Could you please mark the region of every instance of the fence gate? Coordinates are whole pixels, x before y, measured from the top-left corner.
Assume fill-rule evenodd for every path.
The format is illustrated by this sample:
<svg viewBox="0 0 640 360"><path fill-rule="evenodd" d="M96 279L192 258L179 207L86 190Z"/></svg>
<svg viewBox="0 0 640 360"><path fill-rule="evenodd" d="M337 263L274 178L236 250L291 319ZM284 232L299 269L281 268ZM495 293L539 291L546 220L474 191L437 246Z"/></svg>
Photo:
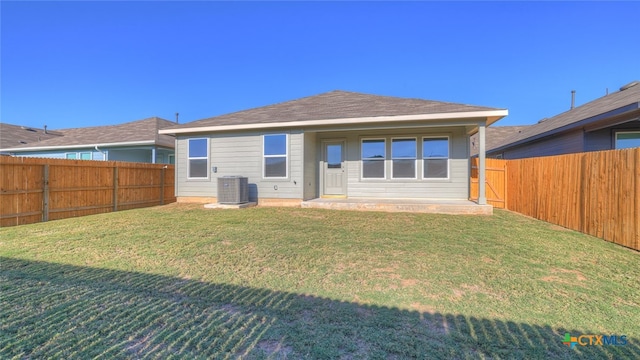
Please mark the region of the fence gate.
<svg viewBox="0 0 640 360"><path fill-rule="evenodd" d="M488 204L493 206L496 208L506 208L507 194L506 178L507 176L506 166L507 160L501 159L486 159L485 166L485 180L486 184L485 194ZM478 163L479 159L476 157L471 159L470 195L471 200L477 201L479 188L478 183Z"/></svg>

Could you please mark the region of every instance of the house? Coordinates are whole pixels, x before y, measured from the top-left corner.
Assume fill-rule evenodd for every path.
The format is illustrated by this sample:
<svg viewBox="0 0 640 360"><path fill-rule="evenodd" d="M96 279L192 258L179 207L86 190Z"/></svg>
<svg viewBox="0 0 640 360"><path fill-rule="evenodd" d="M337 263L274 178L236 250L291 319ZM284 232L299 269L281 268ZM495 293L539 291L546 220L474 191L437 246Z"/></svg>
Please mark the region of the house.
<svg viewBox="0 0 640 360"><path fill-rule="evenodd" d="M485 127L506 116L508 110L444 102L373 95L342 91L331 92L200 120L160 130L161 134L176 135L176 194L180 202L217 202L216 178L236 175L248 177L251 200L263 205L281 205L300 206L303 201L319 198L469 200L469 135L478 131L483 163L484 159L483 147ZM478 203L484 205L487 201L482 197Z"/></svg>
<svg viewBox="0 0 640 360"><path fill-rule="evenodd" d="M10 124L4 123L0 123L0 149L2 149L37 143L45 140L62 136L62 133L48 130L46 128L42 129Z"/></svg>
<svg viewBox="0 0 640 360"><path fill-rule="evenodd" d="M55 133L56 136L42 138L36 142L30 141L5 147L4 140L0 152L18 156L76 159L87 160L101 160L158 163L174 163L174 152L175 140L173 136L157 134L159 130L175 125L176 123L156 117L116 125L65 129L52 132L47 130L45 135ZM16 128L12 125L2 124L4 132L5 126Z"/></svg>
<svg viewBox="0 0 640 360"><path fill-rule="evenodd" d="M487 148L487 156L499 158L512 159L554 155L582 152L640 147L640 82L636 81L623 86L619 91L607 95L550 118L542 120L534 125L515 131L510 135L503 137L499 143Z"/></svg>

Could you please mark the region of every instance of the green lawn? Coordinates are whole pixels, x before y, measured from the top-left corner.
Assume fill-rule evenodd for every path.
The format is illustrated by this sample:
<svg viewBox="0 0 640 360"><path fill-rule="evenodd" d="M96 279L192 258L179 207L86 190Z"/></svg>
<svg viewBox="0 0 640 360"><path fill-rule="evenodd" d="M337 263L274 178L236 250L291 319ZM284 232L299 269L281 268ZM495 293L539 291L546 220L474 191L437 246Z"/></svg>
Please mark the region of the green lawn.
<svg viewBox="0 0 640 360"><path fill-rule="evenodd" d="M640 358L640 253L607 242L506 211L496 211L492 217L418 214L329 211L312 209L258 208L239 210L205 210L196 205L172 205L0 229L0 358L226 358L381 358ZM564 334L626 335L626 346L577 346L574 350L562 344Z"/></svg>

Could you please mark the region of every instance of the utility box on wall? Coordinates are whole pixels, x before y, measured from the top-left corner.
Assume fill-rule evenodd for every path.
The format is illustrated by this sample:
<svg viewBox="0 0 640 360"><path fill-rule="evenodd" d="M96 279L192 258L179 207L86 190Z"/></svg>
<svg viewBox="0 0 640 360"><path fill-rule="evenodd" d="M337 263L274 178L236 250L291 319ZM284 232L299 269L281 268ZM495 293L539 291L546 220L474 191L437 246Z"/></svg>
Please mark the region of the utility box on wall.
<svg viewBox="0 0 640 360"><path fill-rule="evenodd" d="M249 178L240 176L224 176L218 178L217 191L217 195L218 203L223 204L240 204L249 202L248 179Z"/></svg>

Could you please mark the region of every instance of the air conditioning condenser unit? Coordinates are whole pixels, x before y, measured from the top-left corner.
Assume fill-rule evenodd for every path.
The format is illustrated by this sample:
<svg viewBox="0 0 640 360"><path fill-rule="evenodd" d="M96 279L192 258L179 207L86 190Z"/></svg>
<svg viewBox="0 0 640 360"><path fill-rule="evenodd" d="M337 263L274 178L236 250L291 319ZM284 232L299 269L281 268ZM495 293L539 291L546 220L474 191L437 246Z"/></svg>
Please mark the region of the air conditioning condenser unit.
<svg viewBox="0 0 640 360"><path fill-rule="evenodd" d="M224 176L218 178L217 191L217 195L218 203L223 204L241 204L249 202L248 189L248 178L240 176Z"/></svg>

